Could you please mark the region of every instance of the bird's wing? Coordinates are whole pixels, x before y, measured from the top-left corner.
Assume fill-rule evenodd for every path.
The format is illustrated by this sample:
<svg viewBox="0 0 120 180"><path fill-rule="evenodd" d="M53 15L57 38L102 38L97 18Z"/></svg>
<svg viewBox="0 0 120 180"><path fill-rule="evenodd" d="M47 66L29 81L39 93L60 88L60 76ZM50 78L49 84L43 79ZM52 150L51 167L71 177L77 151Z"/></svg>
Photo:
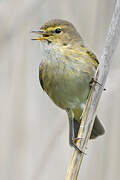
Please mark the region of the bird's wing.
<svg viewBox="0 0 120 180"><path fill-rule="evenodd" d="M81 62L85 60L89 63L92 64L97 68L97 67L99 64L99 62L95 54L87 48L83 46L78 47L80 48L74 49L68 49L68 52L66 49L66 55L70 55L68 56L71 57L72 60L72 58L77 61L81 61Z"/></svg>
<svg viewBox="0 0 120 180"><path fill-rule="evenodd" d="M91 51L90 52L87 48L86 53L87 53L89 57L92 57L90 58L98 64L99 64L99 62L95 54Z"/></svg>
<svg viewBox="0 0 120 180"><path fill-rule="evenodd" d="M42 89L44 90L43 82L42 78L43 68L42 63L40 63L39 68L39 79Z"/></svg>

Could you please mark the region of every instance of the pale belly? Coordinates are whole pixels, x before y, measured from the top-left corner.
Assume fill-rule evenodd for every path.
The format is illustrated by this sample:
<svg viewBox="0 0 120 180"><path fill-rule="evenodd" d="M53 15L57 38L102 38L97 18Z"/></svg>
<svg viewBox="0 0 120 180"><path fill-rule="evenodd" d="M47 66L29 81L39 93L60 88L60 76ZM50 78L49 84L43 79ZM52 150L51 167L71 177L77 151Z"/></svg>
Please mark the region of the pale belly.
<svg viewBox="0 0 120 180"><path fill-rule="evenodd" d="M77 66L79 65L71 66L70 67L62 64L58 64L57 66L49 66L51 65L46 66L45 71L44 71L42 76L44 84L44 89L56 105L64 109L69 109L67 108L75 109L82 108L82 105L85 104L87 98L89 93L90 87L90 82L92 78L92 76L90 76L81 69L81 68Z"/></svg>

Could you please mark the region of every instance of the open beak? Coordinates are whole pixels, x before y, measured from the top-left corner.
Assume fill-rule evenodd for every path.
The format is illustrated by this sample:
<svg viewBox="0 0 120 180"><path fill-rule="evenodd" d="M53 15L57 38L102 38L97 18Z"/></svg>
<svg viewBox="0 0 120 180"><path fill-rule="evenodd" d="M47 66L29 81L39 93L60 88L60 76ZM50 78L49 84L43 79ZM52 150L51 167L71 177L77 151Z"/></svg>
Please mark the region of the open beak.
<svg viewBox="0 0 120 180"><path fill-rule="evenodd" d="M32 33L35 33L41 35L40 37L33 38L30 40L45 40L46 39L45 34L46 33L42 30L33 30Z"/></svg>

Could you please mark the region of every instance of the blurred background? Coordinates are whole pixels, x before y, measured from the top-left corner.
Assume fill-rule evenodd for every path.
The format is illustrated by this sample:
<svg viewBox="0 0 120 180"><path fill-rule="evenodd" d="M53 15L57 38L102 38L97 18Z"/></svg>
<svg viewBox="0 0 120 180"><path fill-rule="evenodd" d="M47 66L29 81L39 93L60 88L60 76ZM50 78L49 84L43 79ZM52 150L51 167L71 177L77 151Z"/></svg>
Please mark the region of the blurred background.
<svg viewBox="0 0 120 180"><path fill-rule="evenodd" d="M0 0L0 180L45 180L52 179L61 180L65 179L71 160L72 154L74 149L69 146L68 137L68 121L66 113L54 105L47 95L45 94L40 86L38 77L39 65L41 61L41 57L39 49L39 42L31 41L31 30L39 28L42 24L51 19L58 18L69 20L74 24L84 39L86 45L95 52L98 58L101 56L109 24L111 19L115 4L115 0L87 0L83 1L77 0L63 0L59 1L55 0L51 1L47 0L10 0ZM86 180L111 180L120 178L120 170L119 166L120 158L119 154L120 148L120 134L119 130L120 122L119 118L120 110L120 69L119 56L120 42L114 55L111 68L105 87L107 89L102 95L98 109L98 115L105 125L106 131L105 135L93 141L89 141L88 145L87 154L84 158L78 180L79 179Z"/></svg>

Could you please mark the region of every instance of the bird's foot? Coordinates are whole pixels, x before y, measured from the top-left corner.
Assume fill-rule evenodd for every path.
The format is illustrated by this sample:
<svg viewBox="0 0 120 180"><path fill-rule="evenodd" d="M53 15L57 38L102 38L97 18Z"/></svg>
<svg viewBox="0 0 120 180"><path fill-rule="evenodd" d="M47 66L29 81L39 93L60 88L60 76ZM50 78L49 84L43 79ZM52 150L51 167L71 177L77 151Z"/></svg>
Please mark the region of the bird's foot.
<svg viewBox="0 0 120 180"><path fill-rule="evenodd" d="M92 79L90 83L90 87L94 86L93 85L93 83L95 83L99 85L104 91L106 90L103 86L102 84L101 84L93 78Z"/></svg>
<svg viewBox="0 0 120 180"><path fill-rule="evenodd" d="M86 153L81 150L76 144L75 142L78 140L83 139L83 138L76 137L78 138L73 138L72 141L72 146L77 150L78 150L79 153L82 153L86 155Z"/></svg>

